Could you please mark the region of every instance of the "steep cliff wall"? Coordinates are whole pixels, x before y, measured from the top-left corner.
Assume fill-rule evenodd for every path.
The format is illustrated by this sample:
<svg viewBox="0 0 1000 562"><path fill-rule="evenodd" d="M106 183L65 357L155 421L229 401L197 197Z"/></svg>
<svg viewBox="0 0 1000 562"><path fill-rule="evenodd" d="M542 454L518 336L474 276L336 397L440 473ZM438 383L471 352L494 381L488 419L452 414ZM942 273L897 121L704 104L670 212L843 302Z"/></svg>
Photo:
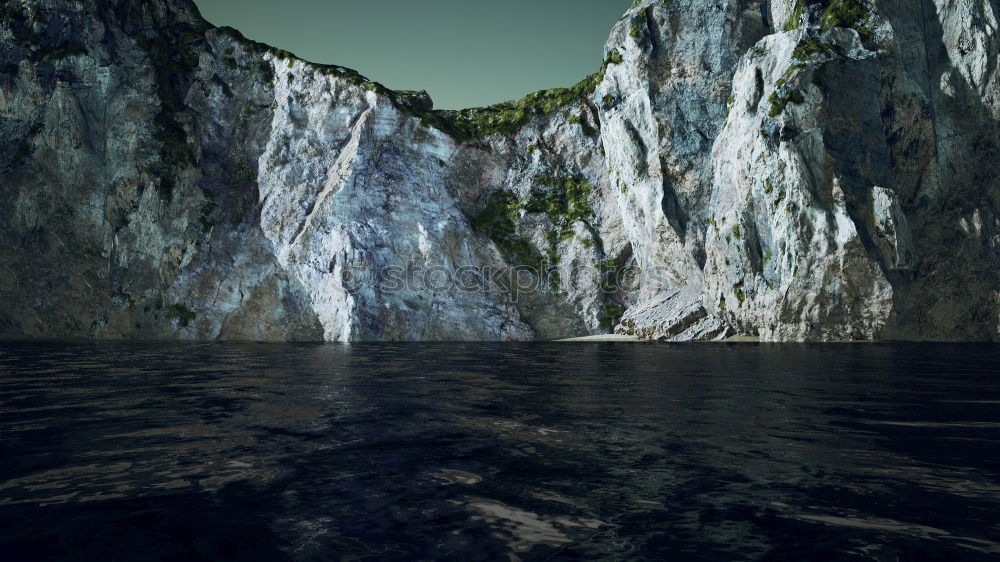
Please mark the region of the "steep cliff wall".
<svg viewBox="0 0 1000 562"><path fill-rule="evenodd" d="M435 111L423 92L393 92L346 68L316 65L205 23L189 1L86 0L6 0L0 36L0 334L107 338L298 340L414 340L554 338L607 332L626 311L617 331L662 339L715 339L742 333L775 340L908 339L1000 339L1000 158L997 1L862 1L638 1L613 28L600 72L569 89L540 92L517 102L462 112Z"/></svg>
<svg viewBox="0 0 1000 562"><path fill-rule="evenodd" d="M997 158L1000 136L997 120L998 3L955 0L908 2L815 1L798 0L785 2L643 2L615 28L611 41L629 63L616 68L598 90L624 101L604 111L605 131L617 131L617 140L606 135L610 164L633 195L622 198L623 215L643 267L664 271L669 290L657 289L626 316L619 330L654 337L682 339L716 333L720 322L739 333L771 340L859 340L881 339L996 340L998 335L1000 281Z"/></svg>

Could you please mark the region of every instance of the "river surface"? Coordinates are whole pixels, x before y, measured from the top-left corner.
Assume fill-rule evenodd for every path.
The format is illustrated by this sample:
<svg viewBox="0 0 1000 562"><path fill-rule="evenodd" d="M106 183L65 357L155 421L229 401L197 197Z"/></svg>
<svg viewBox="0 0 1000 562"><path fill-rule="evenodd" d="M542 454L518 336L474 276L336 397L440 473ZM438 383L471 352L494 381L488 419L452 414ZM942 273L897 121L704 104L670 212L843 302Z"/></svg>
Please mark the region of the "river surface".
<svg viewBox="0 0 1000 562"><path fill-rule="evenodd" d="M618 343L552 344L388 344L354 345L0 343L0 560L412 560L661 559L672 560L1000 560L1000 347L971 345L661 345Z"/></svg>

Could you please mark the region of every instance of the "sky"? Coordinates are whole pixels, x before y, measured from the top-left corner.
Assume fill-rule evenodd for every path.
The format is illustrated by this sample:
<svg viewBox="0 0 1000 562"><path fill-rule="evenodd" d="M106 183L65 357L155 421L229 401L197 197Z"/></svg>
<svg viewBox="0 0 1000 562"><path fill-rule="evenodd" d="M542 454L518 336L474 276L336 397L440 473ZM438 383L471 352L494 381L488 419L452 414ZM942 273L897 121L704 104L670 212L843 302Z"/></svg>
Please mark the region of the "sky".
<svg viewBox="0 0 1000 562"><path fill-rule="evenodd" d="M234 27L250 38L294 53L305 60L349 67L395 90L428 90L438 109L455 109L483 106L518 98L541 89L570 86L600 68L604 43L614 23L630 7L632 0L202 0L195 0L203 16L214 25Z"/></svg>

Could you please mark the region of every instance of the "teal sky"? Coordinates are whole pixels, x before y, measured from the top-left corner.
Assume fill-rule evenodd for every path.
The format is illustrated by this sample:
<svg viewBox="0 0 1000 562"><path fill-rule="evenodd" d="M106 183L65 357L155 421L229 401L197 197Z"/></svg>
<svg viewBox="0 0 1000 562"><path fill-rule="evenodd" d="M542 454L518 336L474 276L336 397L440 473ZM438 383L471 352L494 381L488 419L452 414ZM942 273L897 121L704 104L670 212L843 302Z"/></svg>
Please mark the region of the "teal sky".
<svg viewBox="0 0 1000 562"><path fill-rule="evenodd" d="M287 50L309 61L350 67L393 89L428 90L437 108L454 109L481 106L522 97L537 90L571 85L599 69L604 44L615 21L628 9L633 0L285 0L195 0L205 18L217 26L233 26L249 38Z"/></svg>

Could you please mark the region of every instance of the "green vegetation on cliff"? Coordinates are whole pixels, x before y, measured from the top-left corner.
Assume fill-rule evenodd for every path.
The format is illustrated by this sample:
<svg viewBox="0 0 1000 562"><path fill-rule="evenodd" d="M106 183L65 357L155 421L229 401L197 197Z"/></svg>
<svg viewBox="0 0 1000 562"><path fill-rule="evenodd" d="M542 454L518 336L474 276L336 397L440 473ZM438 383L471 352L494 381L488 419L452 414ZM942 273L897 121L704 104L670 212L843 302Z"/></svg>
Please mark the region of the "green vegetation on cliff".
<svg viewBox="0 0 1000 562"><path fill-rule="evenodd" d="M784 27L784 31L791 31L797 29L799 26L803 15L808 5L807 0L796 0L793 8Z"/></svg>
<svg viewBox="0 0 1000 562"><path fill-rule="evenodd" d="M520 218L520 211L523 205L513 193L506 191L497 191L491 194L483 211L471 219L470 223L474 231L487 236L493 241L508 260L515 261L519 265L530 267L538 271L542 266L542 258L527 239L517 234L517 223Z"/></svg>
<svg viewBox="0 0 1000 562"><path fill-rule="evenodd" d="M530 213L544 213L558 230L560 240L573 237L573 227L578 221L588 225L594 212L588 201L594 186L584 177L558 177L542 174L535 178L539 186L534 189L524 205L524 209Z"/></svg>
<svg viewBox="0 0 1000 562"><path fill-rule="evenodd" d="M870 11L858 0L833 0L820 18L821 29L825 31L836 27L854 29L864 39L871 38L871 30L869 26L871 15Z"/></svg>
<svg viewBox="0 0 1000 562"><path fill-rule="evenodd" d="M592 224L594 212L588 200L594 186L586 178L566 176L562 177L541 174L535 178L536 185L527 197L520 199L513 193L506 191L496 191L490 195L483 210L469 221L473 230L490 238L507 258L516 264L526 266L540 272L546 267L556 266L560 261L558 250L559 243L574 238L576 223L583 223L594 238L590 245L601 242ZM522 212L544 214L552 225L545 235L547 246L542 253L528 239L517 232ZM561 284L557 271L548 271L553 290L558 290Z"/></svg>
<svg viewBox="0 0 1000 562"><path fill-rule="evenodd" d="M516 101L504 102L483 108L474 108L456 111L438 111L422 113L421 117L427 125L433 126L452 136L458 143L493 135L512 133L520 129L528 123L532 117L550 115L571 104L585 102L594 92L603 79L608 66L622 63L622 56L617 50L611 50L600 70L570 88L560 88L536 92ZM596 136L596 130L589 126L583 130L589 136Z"/></svg>
<svg viewBox="0 0 1000 562"><path fill-rule="evenodd" d="M293 54L246 38L237 30L222 26L218 32L258 52L269 54L277 59L303 63L327 75L336 77L367 90L386 97L401 111L419 118L425 126L433 127L449 135L458 143L467 142L493 135L514 133L525 126L533 117L551 115L573 103L585 103L601 82L608 66L624 62L621 53L614 49L609 52L599 71L571 87L545 90L530 94L519 100L499 103L491 106L454 111L433 109L431 100L426 92L396 91L369 79L352 69L334 65L325 65L304 61ZM589 136L595 136L599 133L591 126L582 124L583 132ZM262 63L262 73L274 77L271 73L264 69Z"/></svg>
<svg viewBox="0 0 1000 562"><path fill-rule="evenodd" d="M796 0L793 8L784 27L785 31L791 31L799 28L803 16L809 7L817 5L824 9L819 21L821 32L825 33L834 28L847 28L856 30L862 38L868 40L871 36L869 25L871 18L871 13L862 1L858 0Z"/></svg>
<svg viewBox="0 0 1000 562"><path fill-rule="evenodd" d="M802 92L794 88L790 88L777 91L772 94L769 99L771 106L769 113L770 117L775 118L782 114L789 103L802 104L805 100Z"/></svg>
<svg viewBox="0 0 1000 562"><path fill-rule="evenodd" d="M178 326L183 328L189 326L190 322L196 318L196 314L183 304L179 303L167 308L166 313L167 318L177 322Z"/></svg>

